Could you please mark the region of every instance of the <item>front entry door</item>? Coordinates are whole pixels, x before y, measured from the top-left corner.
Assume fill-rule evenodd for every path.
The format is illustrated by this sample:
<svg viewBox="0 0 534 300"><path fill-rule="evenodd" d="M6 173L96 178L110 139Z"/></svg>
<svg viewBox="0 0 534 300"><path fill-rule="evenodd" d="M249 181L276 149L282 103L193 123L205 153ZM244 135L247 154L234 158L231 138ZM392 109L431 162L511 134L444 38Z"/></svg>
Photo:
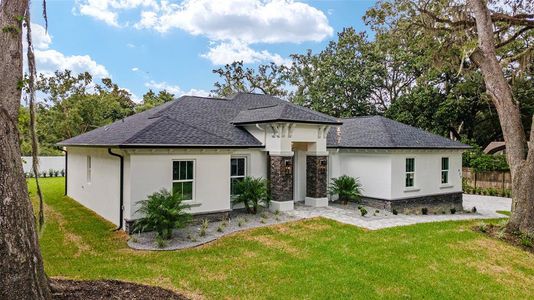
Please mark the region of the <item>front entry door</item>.
<svg viewBox="0 0 534 300"><path fill-rule="evenodd" d="M298 150L294 152L294 201L304 201L306 194L306 152L304 151Z"/></svg>

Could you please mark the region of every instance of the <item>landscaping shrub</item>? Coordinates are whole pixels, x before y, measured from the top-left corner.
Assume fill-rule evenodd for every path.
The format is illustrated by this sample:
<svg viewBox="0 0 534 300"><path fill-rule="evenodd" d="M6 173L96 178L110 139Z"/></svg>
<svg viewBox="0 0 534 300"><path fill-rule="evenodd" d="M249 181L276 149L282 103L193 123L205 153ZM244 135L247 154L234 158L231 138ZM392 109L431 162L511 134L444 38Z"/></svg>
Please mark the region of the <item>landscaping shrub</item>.
<svg viewBox="0 0 534 300"><path fill-rule="evenodd" d="M267 185L267 181L262 178L255 178L247 176L242 181L238 181L236 185L236 197L232 200L232 204L234 205L239 203L243 203L248 213L256 214L258 211L258 206L261 204L268 206L270 201Z"/></svg>
<svg viewBox="0 0 534 300"><path fill-rule="evenodd" d="M65 170L63 169L60 171L61 177L64 177L65 175Z"/></svg>
<svg viewBox="0 0 534 300"><path fill-rule="evenodd" d="M339 199L343 204L347 204L349 200L350 201L354 201L359 202L361 197L361 185L358 178L354 178L346 175L343 175L337 178L333 178L330 186L329 187L329 191L330 195L338 195Z"/></svg>
<svg viewBox="0 0 534 300"><path fill-rule="evenodd" d="M456 209L455 208L451 208L450 210L451 214L455 214L456 213Z"/></svg>
<svg viewBox="0 0 534 300"><path fill-rule="evenodd" d="M472 213L476 213L477 211L477 210L476 206L474 206L471 211Z"/></svg>
<svg viewBox="0 0 534 300"><path fill-rule="evenodd" d="M428 208L422 208L421 212L422 212L423 215L427 215L428 213Z"/></svg>
<svg viewBox="0 0 534 300"><path fill-rule="evenodd" d="M398 211L395 209L392 210L393 215L398 215Z"/></svg>
<svg viewBox="0 0 534 300"><path fill-rule="evenodd" d="M202 237L206 235L206 232L208 228L209 224L209 223L208 219L203 219L202 223L201 224L199 235L200 236Z"/></svg>
<svg viewBox="0 0 534 300"><path fill-rule="evenodd" d="M520 236L521 245L522 245L530 248L534 246L533 239L528 236L529 235L524 234Z"/></svg>
<svg viewBox="0 0 534 300"><path fill-rule="evenodd" d="M148 199L140 201L141 207L136 211L143 214L143 217L136 221L134 225L134 231L144 231L153 230L157 232L157 237L164 239L171 239L173 228L181 228L186 226L191 219L191 215L187 211L190 206L183 203L182 197L178 194L172 194L168 191L164 189L159 192L152 194L147 197Z"/></svg>
<svg viewBox="0 0 534 300"><path fill-rule="evenodd" d="M363 208L360 208L361 217L362 216L364 216L368 213L366 209L362 207Z"/></svg>
<svg viewBox="0 0 534 300"><path fill-rule="evenodd" d="M48 172L49 177L54 177L55 173L56 172L52 169L49 169Z"/></svg>

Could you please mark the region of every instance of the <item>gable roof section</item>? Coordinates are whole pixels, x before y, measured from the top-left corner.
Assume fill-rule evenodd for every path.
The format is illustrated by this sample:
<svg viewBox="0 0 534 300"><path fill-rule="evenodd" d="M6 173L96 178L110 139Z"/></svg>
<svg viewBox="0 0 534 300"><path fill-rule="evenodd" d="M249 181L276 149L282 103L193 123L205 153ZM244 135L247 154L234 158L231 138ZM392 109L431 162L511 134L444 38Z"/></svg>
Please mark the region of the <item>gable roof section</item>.
<svg viewBox="0 0 534 300"><path fill-rule="evenodd" d="M369 116L347 119L343 119L343 125L338 127L331 128L328 136L327 147L332 148L372 148L383 149L387 148L410 149L467 149L471 146L439 136L418 128L414 127L380 116Z"/></svg>
<svg viewBox="0 0 534 300"><path fill-rule="evenodd" d="M272 122L282 121L321 124L331 124L340 125L341 123L336 118L302 107L298 106L289 102L279 102L267 105L255 106L245 110L243 110L233 119L232 123L238 125Z"/></svg>
<svg viewBox="0 0 534 300"><path fill-rule="evenodd" d="M283 120L295 122L322 123L330 122L337 123L336 119L328 116L293 104L275 97L265 95L240 93L231 98L215 98L184 96L149 110L142 112L59 143L60 146L110 146L135 147L263 147L261 143L243 128L231 122L244 111L248 112L268 110L265 115L270 118L274 117L278 120ZM246 114L242 117L251 120L262 114Z"/></svg>

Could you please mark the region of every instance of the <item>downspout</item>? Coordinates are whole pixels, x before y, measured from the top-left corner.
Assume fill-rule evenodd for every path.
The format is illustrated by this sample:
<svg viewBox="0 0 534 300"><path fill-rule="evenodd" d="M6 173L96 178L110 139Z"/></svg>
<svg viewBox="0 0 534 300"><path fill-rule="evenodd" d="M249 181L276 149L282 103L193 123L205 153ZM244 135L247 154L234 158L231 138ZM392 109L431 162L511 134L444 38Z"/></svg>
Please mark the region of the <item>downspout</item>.
<svg viewBox="0 0 534 300"><path fill-rule="evenodd" d="M119 157L120 159L120 197L119 201L120 206L119 211L119 223L118 227L113 231L116 231L121 230L123 225L123 211L124 209L123 198L124 170L124 156L117 154L112 152L111 148L108 148L108 153L113 156Z"/></svg>
<svg viewBox="0 0 534 300"><path fill-rule="evenodd" d="M67 195L67 191L68 171L68 151L61 147L60 146L59 150L65 153L65 171L64 175L65 175L64 189L64 193L65 197Z"/></svg>

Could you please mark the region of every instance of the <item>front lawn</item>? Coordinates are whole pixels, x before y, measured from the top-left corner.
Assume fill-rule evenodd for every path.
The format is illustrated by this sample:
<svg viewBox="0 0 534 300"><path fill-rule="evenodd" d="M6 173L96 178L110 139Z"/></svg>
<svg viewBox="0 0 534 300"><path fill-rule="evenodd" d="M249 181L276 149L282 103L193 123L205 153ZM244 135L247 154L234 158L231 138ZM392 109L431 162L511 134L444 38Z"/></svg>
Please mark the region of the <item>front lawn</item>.
<svg viewBox="0 0 534 300"><path fill-rule="evenodd" d="M127 247L125 234L111 231L114 227L63 194L63 178L41 179L46 205L46 224L40 240L47 275L76 279L116 279L160 286L183 292L187 295L211 298L268 298L272 299L291 298L439 298L534 299L534 255L499 241L484 236L469 229L479 221L431 223L373 231L368 231L326 219L314 219L255 229L228 236L208 245L188 250L165 252L136 251ZM29 186L34 191L33 180Z"/></svg>

